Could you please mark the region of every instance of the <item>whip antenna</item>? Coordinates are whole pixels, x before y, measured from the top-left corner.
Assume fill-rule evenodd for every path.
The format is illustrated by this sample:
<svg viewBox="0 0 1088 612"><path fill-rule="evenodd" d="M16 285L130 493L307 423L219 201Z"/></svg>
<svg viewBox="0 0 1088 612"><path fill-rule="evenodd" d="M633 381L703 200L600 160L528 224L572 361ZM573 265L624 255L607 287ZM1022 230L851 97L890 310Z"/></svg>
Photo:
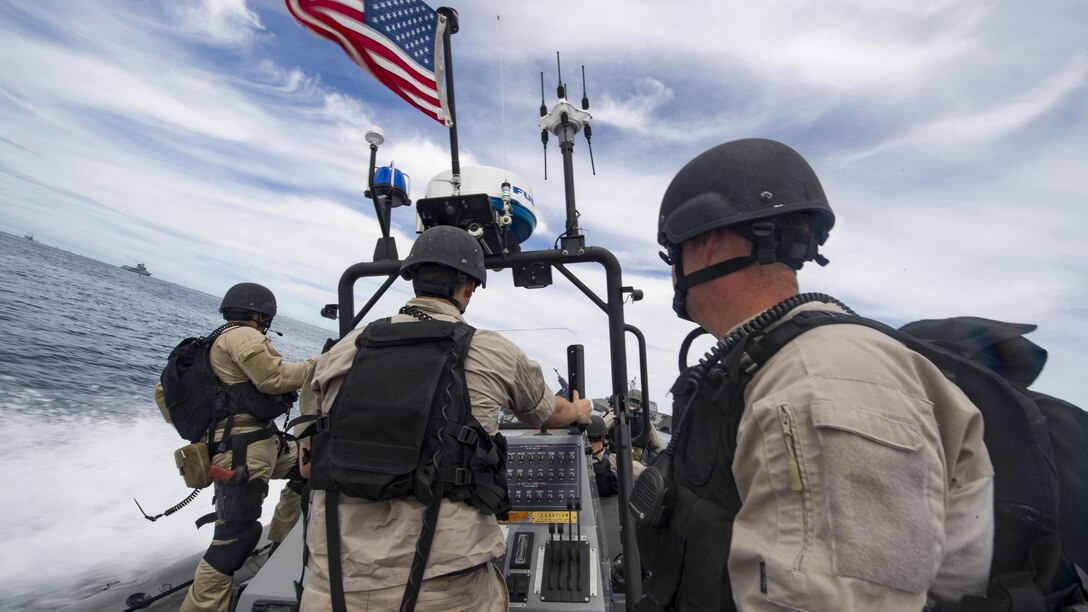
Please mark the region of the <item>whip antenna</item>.
<svg viewBox="0 0 1088 612"><path fill-rule="evenodd" d="M561 99L566 99L566 89L561 76L560 55L558 50L556 54L557 58L557 77L558 81L557 90L557 97Z"/></svg>
<svg viewBox="0 0 1088 612"><path fill-rule="evenodd" d="M591 142L592 130L590 125L588 122L584 125L583 129L587 143L587 146L590 157L591 163L592 174L595 175L595 164L593 155ZM583 64L581 67L582 74L583 94L581 102L582 110L587 111L589 110L589 102L586 91L585 68Z"/></svg>
<svg viewBox="0 0 1088 612"><path fill-rule="evenodd" d="M505 116L505 94L503 68L503 52L505 48L503 37L503 31L501 21L501 15L496 16L499 32L500 47L499 60L499 73L500 89L501 111L501 126L503 157L503 166L504 174L508 169L508 161L507 140Z"/></svg>
<svg viewBox="0 0 1088 612"><path fill-rule="evenodd" d="M547 180L547 155L548 129L542 127L541 135L541 139L543 147L544 157L544 179ZM545 117L548 113L544 96L544 75L542 70L540 74L541 92L541 97L540 116Z"/></svg>

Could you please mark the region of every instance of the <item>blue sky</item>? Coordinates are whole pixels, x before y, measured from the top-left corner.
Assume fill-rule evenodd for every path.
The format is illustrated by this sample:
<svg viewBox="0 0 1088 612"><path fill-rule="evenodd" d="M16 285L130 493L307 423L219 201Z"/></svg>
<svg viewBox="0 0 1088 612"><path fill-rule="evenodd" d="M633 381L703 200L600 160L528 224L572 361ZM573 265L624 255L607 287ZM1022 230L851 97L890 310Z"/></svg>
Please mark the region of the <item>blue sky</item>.
<svg viewBox="0 0 1088 612"><path fill-rule="evenodd" d="M892 323L967 314L1040 325L1030 337L1052 354L1037 387L1088 407L1081 371L1088 334L1088 266L1079 252L1088 218L1088 121L1085 114L1088 24L1083 3L1071 0L1033 3L950 1L932 2L504 2L475 0L449 3L460 13L460 32L452 38L461 164L502 166L525 178L534 192L540 224L527 248L550 248L564 221L561 157L551 138L546 182L537 124L542 70L549 107L555 100L555 53L560 52L571 99L581 98L580 67L585 65L594 131L595 176L582 138L575 149L577 200L589 244L613 250L624 266L624 283L641 288L647 299L628 305L625 317L649 338L651 396L660 402L675 373L676 348L691 326L671 315L671 285L654 240L659 200L673 174L694 155L720 142L750 136L776 138L798 149L817 171L839 220L824 250L832 265L801 271L802 290L830 292L866 315ZM133 2L0 2L0 229L119 265L143 261L157 277L216 295L237 281L257 281L274 288L285 316L331 327L316 314L323 304L336 301L335 285L348 264L370 259L378 228L364 192L369 151L362 135L373 124L386 132L378 163L392 162L412 176L412 199L422 197L427 181L450 164L448 132L358 69L337 46L307 32L274 0L185 0ZM470 322L510 332L547 370L564 365L563 348L572 341L586 345L591 395L607 395L605 318L562 279L545 291L519 290L503 271L472 301ZM394 210L394 235L405 254L416 230L410 209ZM382 314L400 305L406 286L401 282L377 307ZM603 294L602 276L591 266L574 270Z"/></svg>

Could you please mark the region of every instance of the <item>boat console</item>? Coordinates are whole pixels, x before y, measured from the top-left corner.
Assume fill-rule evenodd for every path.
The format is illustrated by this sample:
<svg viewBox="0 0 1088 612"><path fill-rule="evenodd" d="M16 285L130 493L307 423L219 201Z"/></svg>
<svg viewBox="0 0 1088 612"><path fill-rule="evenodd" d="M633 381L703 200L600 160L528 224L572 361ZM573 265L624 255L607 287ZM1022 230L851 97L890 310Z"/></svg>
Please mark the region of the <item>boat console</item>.
<svg viewBox="0 0 1088 612"><path fill-rule="evenodd" d="M524 432L508 438L508 476L512 509L507 520L502 521L507 531L507 554L497 563L507 581L511 607L529 610L611 610L612 595L609 580L609 557L603 532L602 512L583 434Z"/></svg>
<svg viewBox="0 0 1088 612"><path fill-rule="evenodd" d="M607 549L604 522L584 434L576 430L542 431L534 429L503 429L508 442L507 470L512 508L507 519L499 521L506 533L507 551L495 564L506 578L511 609L531 611L611 611L614 599L610 583L610 557ZM273 612L293 610L296 603L295 582L303 579L302 556L302 527L300 523L255 577L247 585L231 608L237 612Z"/></svg>

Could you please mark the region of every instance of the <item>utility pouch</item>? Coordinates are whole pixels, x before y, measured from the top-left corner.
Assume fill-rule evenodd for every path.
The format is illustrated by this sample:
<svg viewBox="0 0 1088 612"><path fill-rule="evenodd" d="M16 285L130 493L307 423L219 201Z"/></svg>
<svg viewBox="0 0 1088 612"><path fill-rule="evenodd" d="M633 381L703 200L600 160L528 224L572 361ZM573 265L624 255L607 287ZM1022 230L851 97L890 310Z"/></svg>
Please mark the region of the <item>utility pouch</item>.
<svg viewBox="0 0 1088 612"><path fill-rule="evenodd" d="M174 456L176 465L187 486L191 488L205 488L212 482L209 476L209 470L211 466L210 456L207 444L203 442L189 444L175 451Z"/></svg>

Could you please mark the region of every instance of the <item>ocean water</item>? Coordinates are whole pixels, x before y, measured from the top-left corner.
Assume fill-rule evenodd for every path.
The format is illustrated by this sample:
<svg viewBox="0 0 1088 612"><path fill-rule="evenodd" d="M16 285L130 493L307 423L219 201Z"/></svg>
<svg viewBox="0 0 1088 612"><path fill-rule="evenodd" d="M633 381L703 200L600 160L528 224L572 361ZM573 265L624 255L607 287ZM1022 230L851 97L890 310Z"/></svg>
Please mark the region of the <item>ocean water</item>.
<svg viewBox="0 0 1088 612"><path fill-rule="evenodd" d="M185 443L162 418L153 400L154 385L171 349L183 337L207 333L223 322L218 313L218 298L0 231L0 440L0 465L4 466L5 483L0 494L0 611L56 609L95 592L113 581L127 579L156 566L205 549L211 538L210 526L197 531L192 521L212 510L210 492L205 492L183 510L152 523L142 517L133 498L154 516L189 494L173 463L173 451ZM271 335L274 345L289 361L317 356L326 339L336 332L278 316L273 327L284 336ZM274 481L265 505L265 521L270 516L283 481Z"/></svg>

